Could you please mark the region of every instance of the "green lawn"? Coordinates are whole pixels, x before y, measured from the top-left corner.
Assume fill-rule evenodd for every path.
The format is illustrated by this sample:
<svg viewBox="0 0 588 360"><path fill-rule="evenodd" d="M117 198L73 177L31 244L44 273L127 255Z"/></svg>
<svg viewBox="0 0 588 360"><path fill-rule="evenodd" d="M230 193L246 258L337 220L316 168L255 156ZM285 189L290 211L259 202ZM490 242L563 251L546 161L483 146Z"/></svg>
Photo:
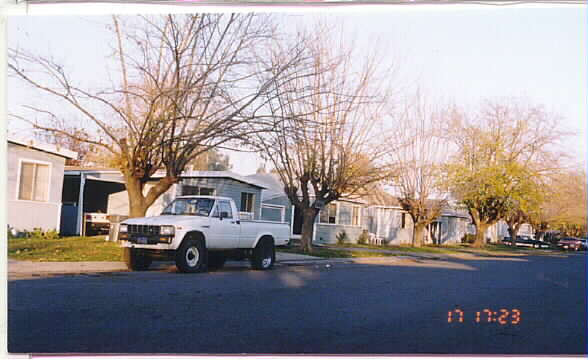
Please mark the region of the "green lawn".
<svg viewBox="0 0 588 360"><path fill-rule="evenodd" d="M477 251L485 251L498 253L505 252L520 252L525 253L536 252L540 253L546 250L557 251L562 251L556 248L537 249L530 247L513 247L508 245L500 244L488 244L483 248Z"/></svg>
<svg viewBox="0 0 588 360"><path fill-rule="evenodd" d="M526 247L513 247L502 244L488 244L482 248L475 248L468 244L444 245L426 245L422 247L402 246L388 246L370 245L350 244L340 245L329 245L329 248L337 249L338 248L359 248L383 250L389 250L401 252L415 253L452 254L463 252L486 254L502 254L512 252L520 252L524 253L532 251L536 251L540 252L545 249L537 249Z"/></svg>
<svg viewBox="0 0 588 360"><path fill-rule="evenodd" d="M120 247L117 243L105 241L103 236L95 236L93 237L65 237L57 239L25 238L16 238L8 239L8 255L9 259L36 261L122 261L122 252ZM500 244L490 244L482 249L475 249L466 244L447 246L426 246L419 248L408 246L386 246L348 244L344 245L332 245L328 247L314 247L311 255L326 258L386 257L391 256L397 256L401 253L451 253L466 252L490 255L505 255L510 252L519 252L542 251L537 249L527 248L514 248ZM297 247L277 249L278 251L305 254ZM363 251L359 249L397 250L399 253L389 253ZM345 247L359 248L352 250L344 250Z"/></svg>
<svg viewBox="0 0 588 360"><path fill-rule="evenodd" d="M57 239L25 238L16 238L8 239L8 256L10 259L35 261L122 261L122 252L120 247L117 243L105 241L103 236L95 236L93 237L65 237Z"/></svg>

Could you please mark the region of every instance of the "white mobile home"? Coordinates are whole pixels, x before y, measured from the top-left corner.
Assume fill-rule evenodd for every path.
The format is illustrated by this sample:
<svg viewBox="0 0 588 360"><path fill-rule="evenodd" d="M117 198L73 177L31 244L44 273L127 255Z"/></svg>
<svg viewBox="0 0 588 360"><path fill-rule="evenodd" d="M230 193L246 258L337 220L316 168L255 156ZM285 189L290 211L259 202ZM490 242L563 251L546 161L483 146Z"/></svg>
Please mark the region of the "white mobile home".
<svg viewBox="0 0 588 360"><path fill-rule="evenodd" d="M36 228L44 230L60 230L60 222L62 190L64 175L64 168L66 159L76 159L78 153L51 145L13 139L8 139L7 154L7 222L9 227L17 231L30 231Z"/></svg>

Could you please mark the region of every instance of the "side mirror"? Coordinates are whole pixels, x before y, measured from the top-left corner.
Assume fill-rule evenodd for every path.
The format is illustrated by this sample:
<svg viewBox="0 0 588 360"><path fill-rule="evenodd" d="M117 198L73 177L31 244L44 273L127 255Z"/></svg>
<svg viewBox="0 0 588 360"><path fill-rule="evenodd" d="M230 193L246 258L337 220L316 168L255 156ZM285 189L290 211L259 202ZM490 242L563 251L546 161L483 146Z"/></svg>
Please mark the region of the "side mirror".
<svg viewBox="0 0 588 360"><path fill-rule="evenodd" d="M220 214L220 220L224 219L222 218L227 218L228 216L228 212L224 211L221 211Z"/></svg>

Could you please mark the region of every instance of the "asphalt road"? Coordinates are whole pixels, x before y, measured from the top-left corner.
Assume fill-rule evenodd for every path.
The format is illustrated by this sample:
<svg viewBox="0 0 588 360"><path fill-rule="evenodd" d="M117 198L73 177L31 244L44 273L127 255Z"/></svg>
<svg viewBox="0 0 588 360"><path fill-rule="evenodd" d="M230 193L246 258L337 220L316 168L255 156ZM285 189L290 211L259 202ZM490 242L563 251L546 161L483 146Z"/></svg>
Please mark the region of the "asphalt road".
<svg viewBox="0 0 588 360"><path fill-rule="evenodd" d="M96 274L12 280L8 284L8 344L10 353L205 353L210 354L231 353L470 354L586 354L586 257L584 253L563 256L417 262L391 259L391 264L336 264L325 266L280 267L268 272L256 272L244 267L232 267L206 274L178 274L172 268L139 273ZM459 322L459 311L453 311L452 323L448 323L448 312L457 308L463 312L463 322ZM484 308L494 312L489 323ZM480 322L476 322L476 312L481 312Z"/></svg>

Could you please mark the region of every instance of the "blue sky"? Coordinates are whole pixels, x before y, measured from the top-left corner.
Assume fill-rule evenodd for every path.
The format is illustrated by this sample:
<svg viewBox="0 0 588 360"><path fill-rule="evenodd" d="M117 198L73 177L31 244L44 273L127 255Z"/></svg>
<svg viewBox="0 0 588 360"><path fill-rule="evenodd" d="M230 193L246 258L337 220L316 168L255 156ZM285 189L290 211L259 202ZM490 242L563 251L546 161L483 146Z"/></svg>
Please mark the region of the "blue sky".
<svg viewBox="0 0 588 360"><path fill-rule="evenodd" d="M397 64L399 87L406 87L417 84L434 99L474 107L484 98L518 97L532 103L542 104L549 110L562 115L562 126L577 133L566 142L565 149L582 163L586 163L587 143L587 94L586 6L559 6L537 7L520 6L502 7L455 7L445 6L436 8L413 7L408 10L392 7L377 10L347 11L327 16L343 23L345 29L357 39L358 46L376 43L380 47L383 58ZM102 26L109 17L76 16L56 17L11 17L8 22L8 39L10 47L19 46L51 54L65 63L66 67L87 85L100 84L108 79L104 60L109 48ZM259 159L253 154L230 153L234 171L244 174L253 173L259 165ZM37 100L9 78L8 110L13 112L19 104ZM323 15L314 12L313 18ZM12 128L19 127L14 123L10 123Z"/></svg>

